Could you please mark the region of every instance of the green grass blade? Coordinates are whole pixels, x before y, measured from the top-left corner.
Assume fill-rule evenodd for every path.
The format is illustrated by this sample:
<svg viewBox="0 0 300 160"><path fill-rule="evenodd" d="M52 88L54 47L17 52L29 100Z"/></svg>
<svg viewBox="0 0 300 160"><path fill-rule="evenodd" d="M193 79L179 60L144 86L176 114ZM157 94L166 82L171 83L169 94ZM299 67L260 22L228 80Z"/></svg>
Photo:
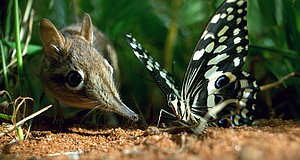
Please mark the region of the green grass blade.
<svg viewBox="0 0 300 160"><path fill-rule="evenodd" d="M272 52L277 54L280 55L291 58L295 59L299 59L300 58L297 52L289 49L279 49L274 47L262 46L255 44L257 45L249 45L250 48L253 49L257 50L266 51Z"/></svg>
<svg viewBox="0 0 300 160"><path fill-rule="evenodd" d="M1 113L0 114L0 118L2 118L6 120L11 121L12 116Z"/></svg>
<svg viewBox="0 0 300 160"><path fill-rule="evenodd" d="M9 3L8 4L7 6L5 19L4 30L4 40L7 41L8 41L10 37L11 27L11 16L13 1L11 0L7 2ZM5 57L7 58L8 57L7 54L9 50L7 47L3 46L3 49ZM5 59L5 60L6 61L8 59Z"/></svg>
<svg viewBox="0 0 300 160"><path fill-rule="evenodd" d="M21 126L17 127L17 134L20 140L24 140L24 136L23 131Z"/></svg>
<svg viewBox="0 0 300 160"><path fill-rule="evenodd" d="M11 90L9 88L8 77L6 65L6 58L3 47L1 40L0 43L0 47L2 60L2 64L3 72L4 82L5 90L7 91Z"/></svg>
<svg viewBox="0 0 300 160"><path fill-rule="evenodd" d="M6 13L5 26L4 37L5 35L4 39L6 40L9 40L9 35L11 27L11 13L13 1L9 0L11 1L8 1L7 11Z"/></svg>
<svg viewBox="0 0 300 160"><path fill-rule="evenodd" d="M19 10L18 4L18 0L14 0L14 25L15 35L16 51L17 61L18 73L18 77L20 88L20 94L21 96L25 96L25 80L24 76L23 61L21 51L20 34L20 28L19 15L18 8Z"/></svg>

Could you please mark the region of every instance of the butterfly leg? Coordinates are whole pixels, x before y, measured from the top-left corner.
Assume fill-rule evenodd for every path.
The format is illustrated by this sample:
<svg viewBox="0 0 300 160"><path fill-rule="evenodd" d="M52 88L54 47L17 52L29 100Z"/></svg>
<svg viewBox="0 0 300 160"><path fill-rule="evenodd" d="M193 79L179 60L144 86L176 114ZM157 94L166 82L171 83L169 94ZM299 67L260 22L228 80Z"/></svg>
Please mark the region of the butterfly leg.
<svg viewBox="0 0 300 160"><path fill-rule="evenodd" d="M163 109L161 109L160 112L158 121L157 126L158 128L160 126L162 119L162 118L171 119L173 120L174 118L176 120L177 119L175 115Z"/></svg>
<svg viewBox="0 0 300 160"><path fill-rule="evenodd" d="M173 114L165 110L161 109L160 112L159 118L157 126L158 129L162 121L168 120L168 126L163 128L160 128L159 131L162 132L167 132L173 134L174 134L186 131L189 132L194 132L194 128L198 125L196 124L188 124L181 121L177 119L177 117Z"/></svg>

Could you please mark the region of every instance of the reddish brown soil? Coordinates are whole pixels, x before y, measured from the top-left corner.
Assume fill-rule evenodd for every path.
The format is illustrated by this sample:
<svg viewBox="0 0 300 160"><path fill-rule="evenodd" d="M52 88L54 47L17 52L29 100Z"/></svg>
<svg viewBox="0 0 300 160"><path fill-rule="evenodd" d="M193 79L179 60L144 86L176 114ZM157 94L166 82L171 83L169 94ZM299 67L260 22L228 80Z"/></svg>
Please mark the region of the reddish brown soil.
<svg viewBox="0 0 300 160"><path fill-rule="evenodd" d="M24 141L20 141L10 144L9 143L14 138L13 133L0 138L0 159L63 159L196 159L203 159L207 160L220 159L226 160L229 159L237 159L246 160L250 159L261 160L265 159L269 160L286 159L300 159L300 122L294 121L271 120L264 122L257 126L247 127L225 128L207 128L205 132L202 136L197 136L185 133L175 134L171 134L162 132L156 133L146 131L148 130L115 128L105 129L87 129L76 126L68 127L63 130L56 128L46 128L42 126L33 129L30 133L30 138Z"/></svg>

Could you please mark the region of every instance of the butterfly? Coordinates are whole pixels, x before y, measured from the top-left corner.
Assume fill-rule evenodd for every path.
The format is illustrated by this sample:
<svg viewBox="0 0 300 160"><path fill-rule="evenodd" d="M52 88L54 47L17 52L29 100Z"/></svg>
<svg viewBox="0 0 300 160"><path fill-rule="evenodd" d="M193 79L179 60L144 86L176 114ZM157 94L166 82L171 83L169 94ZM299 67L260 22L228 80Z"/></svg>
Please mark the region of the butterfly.
<svg viewBox="0 0 300 160"><path fill-rule="evenodd" d="M173 114L162 109L160 114L164 113L188 125L195 124L205 120L204 117L209 113L211 116L210 122L220 126L227 125L236 126L252 124L253 117L252 115L255 109L255 105L256 95L260 90L254 77L241 69L245 62L248 51L248 43L249 45L246 15L247 15L247 0L225 0L212 17L199 40L192 55L183 79L182 86L179 91L172 74L163 69L159 63L153 58L131 34L127 33L126 38L135 55L150 73L152 77L159 87L167 95L168 105L172 110Z"/></svg>

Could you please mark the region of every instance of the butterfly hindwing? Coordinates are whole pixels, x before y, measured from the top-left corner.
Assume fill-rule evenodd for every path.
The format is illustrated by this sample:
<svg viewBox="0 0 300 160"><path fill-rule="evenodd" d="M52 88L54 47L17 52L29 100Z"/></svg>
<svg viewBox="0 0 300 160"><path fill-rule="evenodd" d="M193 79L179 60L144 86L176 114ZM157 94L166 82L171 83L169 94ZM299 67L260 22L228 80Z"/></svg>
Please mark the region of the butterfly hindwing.
<svg viewBox="0 0 300 160"><path fill-rule="evenodd" d="M206 91L207 96L213 92L209 90L214 88L214 86L209 86L208 82L215 80L227 72L232 72L239 71L243 65L248 52L248 36L246 16L247 12L247 0L226 0L219 8L208 24L201 37L190 60L184 79L181 92L183 92L181 96L185 98L191 106L196 102L209 102L206 100L196 98L204 97L197 94L202 91ZM200 104L204 106L208 104ZM195 90L200 90L196 92Z"/></svg>
<svg viewBox="0 0 300 160"><path fill-rule="evenodd" d="M163 69L159 63L155 61L151 55L149 54L147 50L142 47L140 43L137 42L135 38L132 37L132 35L127 33L128 34L125 34L126 39L131 47L134 53L139 60L147 69L151 74L154 80L161 89L166 95L173 93L177 95L179 95L178 87L177 87L173 78L172 74Z"/></svg>

